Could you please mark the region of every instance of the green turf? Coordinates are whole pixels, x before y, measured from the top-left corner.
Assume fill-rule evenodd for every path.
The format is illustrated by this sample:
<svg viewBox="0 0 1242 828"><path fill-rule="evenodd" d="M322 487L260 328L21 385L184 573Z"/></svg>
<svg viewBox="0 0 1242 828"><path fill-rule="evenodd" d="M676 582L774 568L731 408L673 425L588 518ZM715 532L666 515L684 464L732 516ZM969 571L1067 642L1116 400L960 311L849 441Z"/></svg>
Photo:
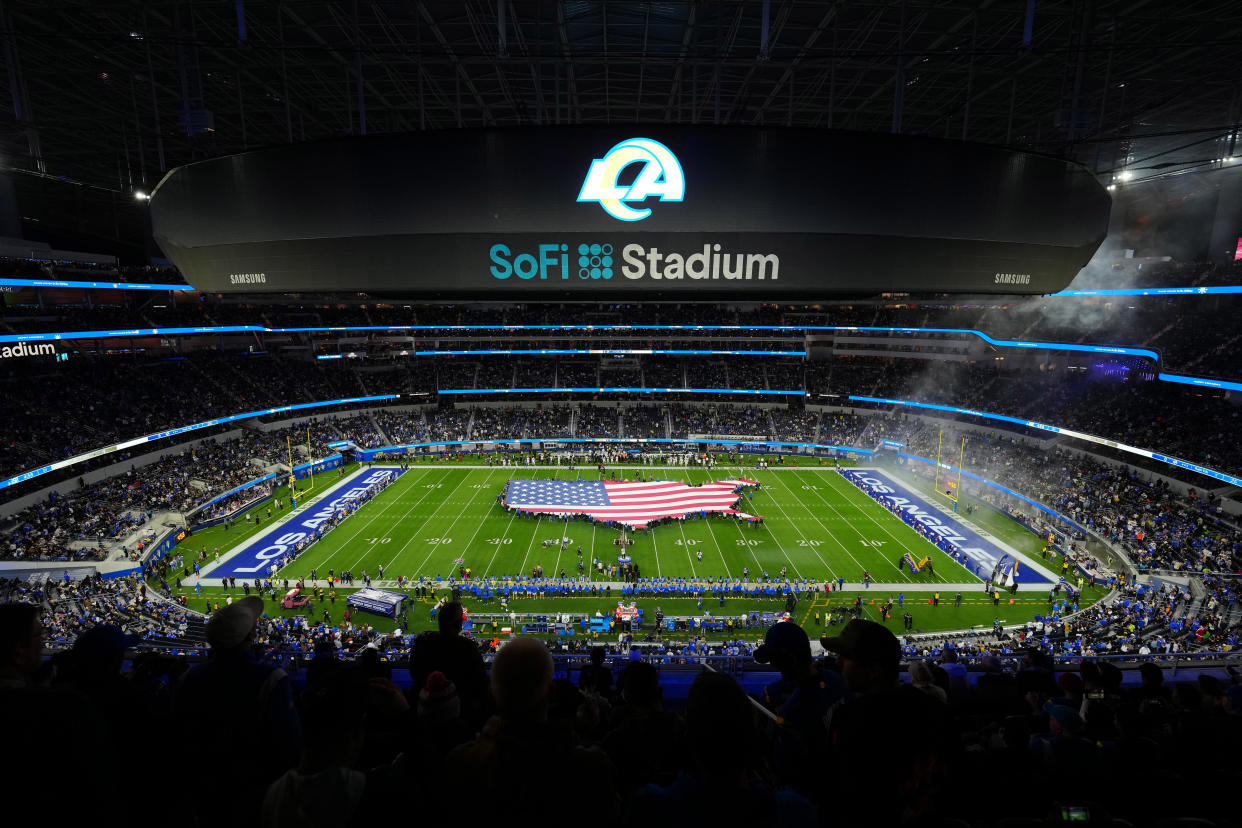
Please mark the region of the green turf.
<svg viewBox="0 0 1242 828"><path fill-rule="evenodd" d="M859 584L866 569L874 581L900 583L974 582L974 576L830 469L759 470L733 468L648 470L643 473L698 484L736 474L757 475L764 488L743 507L766 518L760 527L729 517L694 518L632 534L635 542L628 550L645 576L741 577L746 566L755 580L765 571L775 578L783 565L790 577L841 578ZM462 558L476 576L515 575L543 565L545 575L577 573L576 546L582 545L584 561L615 559L619 532L579 520L563 521L516 517L495 502L509 477L568 477L579 474L564 468L470 468L417 465L352 517L282 571L282 576L308 575L311 569L376 573L382 563L386 577L450 576ZM935 573L915 575L895 563L905 552L933 558ZM566 552L542 542L564 536L572 540ZM191 549L204 543L190 538ZM631 480L639 470L625 474Z"/></svg>
<svg viewBox="0 0 1242 828"><path fill-rule="evenodd" d="M737 475L758 478L764 487L743 508L766 519L758 528L728 517L694 518L635 534L629 551L646 576L740 578L748 565L753 580L766 571L775 578L784 565L790 577L846 579L847 593L822 596L814 606L804 599L796 610L808 626L814 626L814 611L853 601L856 593L881 605L891 592L885 588L862 589L862 571L897 591L908 584L907 602L921 631L989 626L998 615L1007 625L1025 621L1047 605L1044 591L1020 593L1011 608L1006 594L999 609L983 597L982 582L830 468L817 464L795 468L757 470L752 467L722 466L715 469L634 467L608 475L634 479L637 474L698 484ZM475 577L517 575L542 564L546 575L578 575L575 549L580 543L589 575L592 559L615 560L618 531L583 522L514 517L495 502L510 477L597 477L594 469L572 471L565 467L471 467L467 464L414 464L406 474L283 570L279 577L293 580L317 569L322 580L329 569L376 575L382 563L385 579L448 576L458 573L457 559L464 559ZM968 518L1012 547L1037 557L1042 546L1038 538L1016 522L985 506ZM513 611L590 613L615 607L615 599L560 598L514 600ZM181 545L191 552L203 547L229 549L257 530L243 521L227 532L219 527L194 534ZM784 608L781 601L733 598L723 607L705 598L704 609L728 615ZM925 605L929 595L912 590L947 583L979 583L965 594L962 608L952 608L953 595L946 591L936 609ZM903 553L933 557L935 573L914 575L895 563ZM660 603L668 615L683 613L675 599L644 598L638 604L649 609ZM331 618L339 622L348 590L339 590ZM563 536L572 539L567 551L541 542ZM316 479L316 492L337 482L333 473ZM887 623L896 632L902 632L901 611ZM391 629L391 622L366 616L378 629ZM1104 593L1096 588L1084 595L1084 606ZM931 484L913 480L923 494L931 496ZM692 600L683 614L702 614ZM415 630L431 622L411 617ZM867 603L866 615L878 620L878 612Z"/></svg>

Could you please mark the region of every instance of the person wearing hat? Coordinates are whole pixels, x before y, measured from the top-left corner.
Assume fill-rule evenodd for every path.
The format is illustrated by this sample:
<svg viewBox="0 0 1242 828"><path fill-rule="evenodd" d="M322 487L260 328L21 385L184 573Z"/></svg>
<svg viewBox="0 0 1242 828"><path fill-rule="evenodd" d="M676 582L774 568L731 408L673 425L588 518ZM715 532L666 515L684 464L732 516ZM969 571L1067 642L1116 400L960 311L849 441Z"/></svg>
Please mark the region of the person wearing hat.
<svg viewBox="0 0 1242 828"><path fill-rule="evenodd" d="M850 621L837 636L823 636L820 641L825 650L836 655L847 686L854 696L837 704L829 713L830 768L820 777L832 780L824 799L840 805L834 814L835 822L898 823L917 819L929 812L936 790L941 789L947 738L947 715L945 704L899 680L901 648L897 638L884 626L862 618Z"/></svg>
<svg viewBox="0 0 1242 828"><path fill-rule="evenodd" d="M757 662L770 664L780 671L781 677L764 688L765 705L776 714L780 729L774 757L778 772L797 789L809 795L815 791L817 785L812 756L820 755L827 747L824 717L830 707L845 696L845 684L839 673L832 670L817 670L813 661L809 638L801 626L789 621L781 621L772 626L766 631L764 643L757 648L753 656Z"/></svg>
<svg viewBox="0 0 1242 828"><path fill-rule="evenodd" d="M212 738L203 741L198 780L213 796L189 798L187 806L202 822L211 823L234 820L238 813L258 814L266 787L297 761L301 744L300 720L294 706L291 681L282 669L258 661L253 654L257 623L263 612L263 600L252 595L214 612L206 628L210 659L186 671L173 695L174 720L189 722ZM253 743L256 733L263 735L263 749L239 750L241 746Z"/></svg>

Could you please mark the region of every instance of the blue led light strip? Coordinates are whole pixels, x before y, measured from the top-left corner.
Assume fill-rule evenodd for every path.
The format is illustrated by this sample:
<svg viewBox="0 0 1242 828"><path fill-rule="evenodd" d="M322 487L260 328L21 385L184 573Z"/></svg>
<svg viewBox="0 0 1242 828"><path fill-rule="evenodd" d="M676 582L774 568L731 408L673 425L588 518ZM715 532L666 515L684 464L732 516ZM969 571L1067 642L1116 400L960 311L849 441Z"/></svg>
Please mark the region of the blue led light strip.
<svg viewBox="0 0 1242 828"><path fill-rule="evenodd" d="M803 350L779 350L775 351L759 350L676 349L474 349L472 350L417 350L413 352L415 356L498 355L698 355L721 356L725 355L748 356L789 356L804 357L807 353Z"/></svg>
<svg viewBox="0 0 1242 828"><path fill-rule="evenodd" d="M77 331L0 335L0 342L47 342L107 338L146 336L159 336L181 334L209 334L239 332L264 332L268 330L262 326L252 325L204 327L179 327L113 330Z"/></svg>
<svg viewBox="0 0 1242 828"><path fill-rule="evenodd" d="M1160 373L1157 377L1163 381L1226 390L1242 391L1242 383L1206 378Z"/></svg>
<svg viewBox="0 0 1242 828"><path fill-rule="evenodd" d="M117 282L72 281L41 279L0 278L0 286L69 288L74 289L111 289L157 291L196 291L192 286L185 284L160 284Z"/></svg>
<svg viewBox="0 0 1242 828"><path fill-rule="evenodd" d="M885 398L849 395L851 401L865 402L943 411L1010 423L1034 429L1043 430L1117 449L1124 452L1141 456L1217 479L1236 486L1242 486L1242 478L1231 475L1178 458L1122 443L1109 439L1072 430L1004 415L951 406Z"/></svg>
<svg viewBox="0 0 1242 828"><path fill-rule="evenodd" d="M1149 288L1115 289L1083 290L1066 290L1046 295L1054 297L1120 296L1162 296L1195 295L1242 294L1242 286L1236 286Z"/></svg>
<svg viewBox="0 0 1242 828"><path fill-rule="evenodd" d="M805 396L805 392L801 390L767 390L704 388L654 388L632 387L565 387L567 388L457 389L440 389L438 394L514 394L537 393L680 393L703 394L761 395Z"/></svg>
<svg viewBox="0 0 1242 828"><path fill-rule="evenodd" d="M333 405L399 399L398 393L381 395L345 398L307 403L294 404L247 412L192 424L150 434L98 449L28 471L0 482L0 489L7 488L50 472L139 445L201 429L249 418Z"/></svg>
<svg viewBox="0 0 1242 828"><path fill-rule="evenodd" d="M233 326L85 331L0 335L0 342L21 341L48 341L155 335L255 332L274 333L300 332L321 333L359 331L399 332L404 331L593 331L773 331L798 333L810 331L919 334L924 333L950 333L976 336L995 346L1034 349L1059 350L1137 356L1159 361L1159 353L1149 349L1114 346L996 339L981 331L971 329L890 327L884 326L794 326L749 325L460 325L348 326L271 328L255 325L237 325ZM754 353L749 351L736 352L688 351L684 353ZM678 354L683 352L669 350L652 353ZM802 351L792 352L788 355L802 355ZM480 351L462 353L485 353Z"/></svg>

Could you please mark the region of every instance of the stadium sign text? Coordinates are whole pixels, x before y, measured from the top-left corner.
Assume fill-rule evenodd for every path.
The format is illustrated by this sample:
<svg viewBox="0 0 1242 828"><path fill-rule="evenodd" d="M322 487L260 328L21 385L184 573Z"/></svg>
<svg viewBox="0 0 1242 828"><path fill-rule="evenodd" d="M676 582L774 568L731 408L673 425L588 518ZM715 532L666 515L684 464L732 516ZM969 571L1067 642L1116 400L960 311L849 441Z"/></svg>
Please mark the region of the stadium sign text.
<svg viewBox="0 0 1242 828"><path fill-rule="evenodd" d="M1031 281L1031 275L1024 273L995 273L994 278L994 284L1029 285Z"/></svg>
<svg viewBox="0 0 1242 828"><path fill-rule="evenodd" d="M235 285L242 284L256 284L267 283L266 273L260 272L258 273L237 273L229 274L230 283Z"/></svg>
<svg viewBox="0 0 1242 828"><path fill-rule="evenodd" d="M577 246L575 261L570 263L569 244L547 243L538 245L536 252L515 254L509 245L500 243L490 246L491 276L502 281L514 276L521 280L573 279L586 280L611 280L618 274L628 280L684 280L774 281L779 278L780 257L773 253L735 253L724 251L721 244L707 243L692 252L669 252L635 243L626 244L620 248L620 263L614 257L616 247L611 243L582 243Z"/></svg>
<svg viewBox="0 0 1242 828"><path fill-rule="evenodd" d="M677 158L663 143L647 138L633 138L621 142L612 147L604 157L592 161L577 199L578 202L598 202L608 214L622 221L639 221L651 215L650 208L633 208L624 203L629 201L640 202L657 195L661 201L683 201L685 187L683 171ZM625 168L634 163L642 163L642 167L632 184L625 186L618 183L619 176Z"/></svg>
<svg viewBox="0 0 1242 828"><path fill-rule="evenodd" d="M28 344L24 342L19 342L14 345L0 348L0 358L10 358L29 357L49 355L56 355L55 346L51 343L42 343Z"/></svg>

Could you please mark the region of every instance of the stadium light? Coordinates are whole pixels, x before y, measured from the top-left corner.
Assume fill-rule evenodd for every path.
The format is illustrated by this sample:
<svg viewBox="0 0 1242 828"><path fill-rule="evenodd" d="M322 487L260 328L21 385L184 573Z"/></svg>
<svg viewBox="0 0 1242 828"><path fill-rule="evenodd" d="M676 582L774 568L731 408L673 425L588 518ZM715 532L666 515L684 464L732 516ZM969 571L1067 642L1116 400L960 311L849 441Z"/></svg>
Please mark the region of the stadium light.
<svg viewBox="0 0 1242 828"><path fill-rule="evenodd" d="M1133 179L1133 172L1126 170L1121 170L1117 176L1117 180L1124 182Z"/></svg>
<svg viewBox="0 0 1242 828"><path fill-rule="evenodd" d="M140 190L134 192L134 198L141 201L149 199L149 195L142 191Z"/></svg>

